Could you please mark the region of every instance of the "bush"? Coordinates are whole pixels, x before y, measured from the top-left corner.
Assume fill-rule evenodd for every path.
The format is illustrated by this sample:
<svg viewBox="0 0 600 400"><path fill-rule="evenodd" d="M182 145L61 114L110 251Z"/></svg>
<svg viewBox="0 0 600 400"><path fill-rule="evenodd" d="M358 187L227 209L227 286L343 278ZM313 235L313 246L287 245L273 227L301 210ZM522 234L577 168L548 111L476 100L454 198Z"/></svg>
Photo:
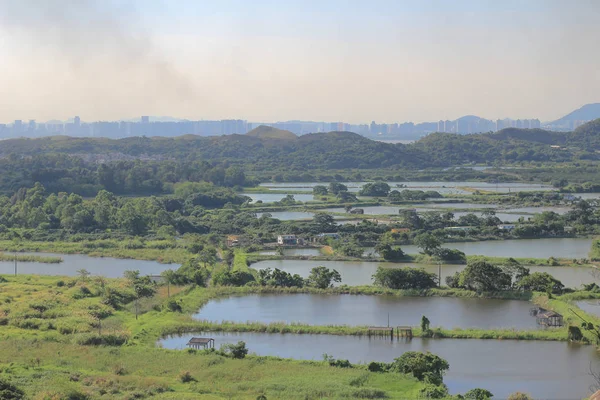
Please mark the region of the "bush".
<svg viewBox="0 0 600 400"><path fill-rule="evenodd" d="M568 340L570 341L574 341L578 342L583 340L584 338L580 328L577 326L569 326L568 329Z"/></svg>
<svg viewBox="0 0 600 400"><path fill-rule="evenodd" d="M352 398L365 399L384 399L388 397L386 392L382 390L378 389L368 388L362 388L352 391Z"/></svg>
<svg viewBox="0 0 600 400"><path fill-rule="evenodd" d="M534 400L527 394L519 392L515 392L508 396L507 400Z"/></svg>
<svg viewBox="0 0 600 400"><path fill-rule="evenodd" d="M431 399L437 399L444 398L448 396L448 391L445 385L440 385L428 384L421 389L419 393L423 397Z"/></svg>
<svg viewBox="0 0 600 400"><path fill-rule="evenodd" d="M441 384L443 380L443 375L449 368L448 362L440 357L429 352L425 353L413 351L404 352L401 357L395 359L391 366L392 371L408 374L412 374L416 378L421 381L423 381L437 385Z"/></svg>
<svg viewBox="0 0 600 400"><path fill-rule="evenodd" d="M487 400L492 398L493 394L487 390L479 388L474 388L476 389L472 389L465 393L464 398L464 399L473 400Z"/></svg>
<svg viewBox="0 0 600 400"><path fill-rule="evenodd" d="M0 399L5 400L17 400L24 399L25 395L23 391L10 383L4 380L0 379Z"/></svg>
<svg viewBox="0 0 600 400"><path fill-rule="evenodd" d="M78 345L87 345L98 346L102 345L107 346L120 346L126 343L129 337L126 334L114 333L99 335L94 333L80 334L75 340Z"/></svg>
<svg viewBox="0 0 600 400"><path fill-rule="evenodd" d="M112 372L116 375L122 376L127 374L127 371L123 364L119 364L114 366L113 365Z"/></svg>
<svg viewBox="0 0 600 400"><path fill-rule="evenodd" d="M368 363L367 369L371 372L382 372L386 371L387 367L387 364L379 362L373 362L375 361Z"/></svg>
<svg viewBox="0 0 600 400"><path fill-rule="evenodd" d="M196 379L192 377L189 371L185 371L180 374L179 378L182 383L187 383L196 381Z"/></svg>
<svg viewBox="0 0 600 400"><path fill-rule="evenodd" d="M164 308L169 311L174 312L182 312L182 308L180 304L176 301L174 300L170 300L165 304Z"/></svg>
<svg viewBox="0 0 600 400"><path fill-rule="evenodd" d="M222 349L225 353L233 358L238 359L243 359L248 354L248 350L244 341L240 341L236 344L226 344L222 346Z"/></svg>

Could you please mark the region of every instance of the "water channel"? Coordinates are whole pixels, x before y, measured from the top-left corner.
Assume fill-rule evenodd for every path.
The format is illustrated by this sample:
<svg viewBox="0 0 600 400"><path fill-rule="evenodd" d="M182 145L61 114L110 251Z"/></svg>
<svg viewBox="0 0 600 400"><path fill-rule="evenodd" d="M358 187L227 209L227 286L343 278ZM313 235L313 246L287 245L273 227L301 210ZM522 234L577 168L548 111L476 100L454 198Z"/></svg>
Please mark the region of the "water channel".
<svg viewBox="0 0 600 400"><path fill-rule="evenodd" d="M120 259L105 257L92 257L80 254L29 253L17 253L20 254L28 254L40 256L53 256L62 258L64 262L60 263L18 262L17 267L19 274L32 274L62 276L78 276L77 270L85 269L93 275L101 275L110 278L116 278L123 277L124 272L128 270L139 270L142 275L158 275L163 271L169 269L176 269L180 266L176 264L162 264L156 261L139 260L129 259ZM14 261L2 261L0 264L0 274L14 274Z"/></svg>

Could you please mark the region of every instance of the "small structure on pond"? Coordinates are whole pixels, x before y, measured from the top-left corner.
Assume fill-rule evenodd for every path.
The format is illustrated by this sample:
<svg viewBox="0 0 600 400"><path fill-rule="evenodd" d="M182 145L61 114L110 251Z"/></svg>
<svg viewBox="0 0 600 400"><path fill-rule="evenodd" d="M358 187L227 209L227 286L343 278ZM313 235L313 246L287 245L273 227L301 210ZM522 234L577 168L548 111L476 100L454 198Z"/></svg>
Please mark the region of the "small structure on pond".
<svg viewBox="0 0 600 400"><path fill-rule="evenodd" d="M213 338L201 338L193 337L188 341L187 346L191 348L198 349L201 347L205 349L208 348L214 348L214 344L215 342Z"/></svg>
<svg viewBox="0 0 600 400"><path fill-rule="evenodd" d="M536 318L536 322L540 325L551 327L559 327L563 326L563 316L560 314L550 310L547 310L541 307L535 307L530 310L530 315L535 316Z"/></svg>

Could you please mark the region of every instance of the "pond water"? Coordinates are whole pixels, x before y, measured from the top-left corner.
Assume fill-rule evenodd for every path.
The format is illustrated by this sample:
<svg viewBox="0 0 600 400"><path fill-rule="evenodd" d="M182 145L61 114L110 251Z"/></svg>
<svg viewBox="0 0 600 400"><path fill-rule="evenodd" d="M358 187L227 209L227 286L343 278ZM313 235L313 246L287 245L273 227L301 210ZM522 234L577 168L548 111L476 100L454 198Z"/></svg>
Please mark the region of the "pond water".
<svg viewBox="0 0 600 400"><path fill-rule="evenodd" d="M454 339L425 339L399 340L346 336L284 334L199 332L193 334L169 337L160 341L159 345L171 349L182 349L192 336L214 337L217 349L222 344L244 341L251 353L297 359L321 360L324 352L338 359L347 359L354 363L366 363L372 361L390 362L407 351L429 351L449 361L450 368L443 378L452 394L463 393L475 387L484 388L491 391L497 399L507 398L509 394L519 391L527 393L537 399L579 399L590 396L589 386L595 383L589 373L590 364L596 371L600 366L600 360L593 347L560 342Z"/></svg>
<svg viewBox="0 0 600 400"><path fill-rule="evenodd" d="M291 211L278 211L276 212L269 212L272 218L278 219L283 221L288 220L309 220L313 218L314 213L309 212ZM257 217L259 218L265 213L257 213Z"/></svg>
<svg viewBox="0 0 600 400"><path fill-rule="evenodd" d="M539 328L534 317L529 316L530 303L526 301L470 298L406 297L358 295L279 294L238 296L212 300L193 316L197 319L212 321L255 322L270 323L275 322L298 323L314 325L385 326L389 320L390 326L419 326L421 318L424 314L429 318L432 327L455 328L472 328L491 329L498 328L535 329Z"/></svg>
<svg viewBox="0 0 600 400"><path fill-rule="evenodd" d="M287 248L283 249L283 256L317 256L321 255L320 249L316 248ZM280 255L276 250L267 250L265 251L260 251L259 254L262 255Z"/></svg>
<svg viewBox="0 0 600 400"><path fill-rule="evenodd" d="M267 260L252 264L251 267L256 269L275 268L294 274L298 274L304 278L308 277L312 268L319 266L323 266L332 269L336 269L340 274L342 278L341 284L345 284L351 286L372 285L372 276L376 271L379 265L385 268L393 268L416 267L422 268L431 273L438 275L438 266L430 265L386 263L382 263L363 261L322 261L300 260ZM590 268L560 267L545 267L533 266L529 268L531 272L547 272L559 280L567 287L576 288L584 284L595 282L595 278L591 274ZM441 278L444 284L446 276L451 276L464 269L465 265L443 265L441 268Z"/></svg>
<svg viewBox="0 0 600 400"><path fill-rule="evenodd" d="M288 193L240 193L241 195L246 196L251 198L253 203L254 203L260 200L264 203L271 203L279 201L286 197ZM293 194L295 200L303 202L316 201L311 194Z"/></svg>
<svg viewBox="0 0 600 400"><path fill-rule="evenodd" d="M114 278L123 277L124 272L128 270L139 270L142 275L158 275L163 271L169 269L176 269L180 266L176 264L163 264L153 261L126 259L120 259L104 257L92 257L80 254L27 253L18 253L21 254L29 254L43 256L55 256L63 258L63 262L58 264L31 262L17 262L18 274L32 274L62 276L78 276L77 270L85 269L93 275L101 275L110 278ZM0 262L0 274L14 274L14 261Z"/></svg>
<svg viewBox="0 0 600 400"><path fill-rule="evenodd" d="M572 210L570 207L522 207L520 208L514 208L503 210L504 213L534 214L549 211L555 212L560 215L562 215Z"/></svg>
<svg viewBox="0 0 600 400"><path fill-rule="evenodd" d="M472 190L481 190L502 193L525 191L544 191L555 190L552 186L546 185L523 183L501 183L471 182L466 181L458 182L427 182L423 181L405 182L395 182L387 181L388 184L392 190L400 190L405 189L426 191L431 190L437 191L442 194L470 194L473 192L463 188L468 188ZM264 183L260 185L273 190L280 190L284 191L295 190L302 190L311 191L314 186L321 185L328 186L327 182L283 182L281 183ZM344 182L350 192L358 192L367 182ZM399 185L404 185L404 187L399 187Z"/></svg>
<svg viewBox="0 0 600 400"><path fill-rule="evenodd" d="M460 250L467 255L481 255L493 257L536 258L547 258L551 257L572 259L587 258L592 246L592 239L582 238L546 238L544 239L495 240L488 241L444 243L443 247ZM400 246L404 252L408 254L417 254L421 251L417 246L411 245ZM372 251L371 248L366 251Z"/></svg>
<svg viewBox="0 0 600 400"><path fill-rule="evenodd" d="M581 300L583 301L578 301L574 303L581 309L589 314L594 315L600 317L600 300Z"/></svg>

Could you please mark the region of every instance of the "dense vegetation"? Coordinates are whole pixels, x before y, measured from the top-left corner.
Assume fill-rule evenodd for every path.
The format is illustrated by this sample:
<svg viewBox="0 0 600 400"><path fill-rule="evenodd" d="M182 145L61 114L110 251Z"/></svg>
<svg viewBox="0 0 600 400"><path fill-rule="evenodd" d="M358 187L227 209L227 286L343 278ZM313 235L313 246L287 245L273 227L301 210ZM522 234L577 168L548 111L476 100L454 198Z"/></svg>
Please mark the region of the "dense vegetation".
<svg viewBox="0 0 600 400"><path fill-rule="evenodd" d="M169 193L176 182L191 181L204 181L226 186L251 185L256 181L246 178L241 170L231 168L236 165L267 179L304 181L315 180L333 170L346 170L343 176L328 179L359 179L362 171L378 169L416 169L454 166L472 163L494 164L578 162L599 159L595 151L600 149L600 121L593 121L578 128L574 132L562 133L533 130L506 129L496 133L467 135L434 133L410 145L377 142L349 132L332 132L306 135L296 138L260 137L241 135L214 137L183 136L174 138L152 137L138 137L115 140L96 138L47 137L35 139L13 139L4 141L0 153L0 191L13 191L24 185L40 182L53 192L64 191L93 196L100 188L119 194ZM489 179L507 179L508 175L461 171L462 177L483 176ZM445 180L458 172L447 172ZM419 172L421 179L426 178L427 173ZM396 179L405 177L394 173Z"/></svg>

